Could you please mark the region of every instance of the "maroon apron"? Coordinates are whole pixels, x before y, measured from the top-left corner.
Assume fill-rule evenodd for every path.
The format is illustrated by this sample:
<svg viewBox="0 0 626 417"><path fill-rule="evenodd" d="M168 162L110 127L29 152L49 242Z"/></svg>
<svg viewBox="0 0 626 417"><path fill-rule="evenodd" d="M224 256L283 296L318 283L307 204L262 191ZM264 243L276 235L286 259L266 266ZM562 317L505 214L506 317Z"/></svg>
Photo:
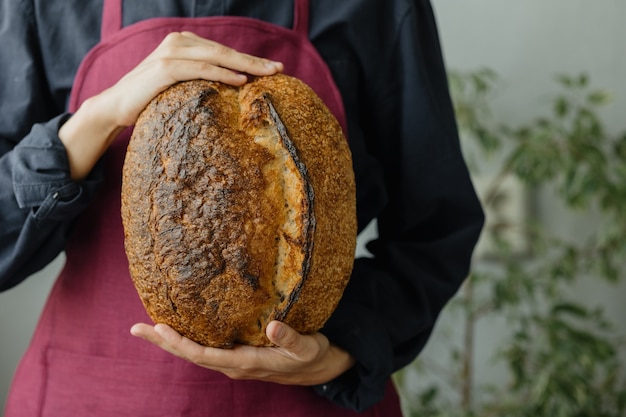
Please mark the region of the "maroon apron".
<svg viewBox="0 0 626 417"><path fill-rule="evenodd" d="M219 373L207 370L175 357L148 343L130 335L129 329L136 322L150 322L131 281L123 245L123 233L120 214L121 169L131 129L126 129L104 154L105 182L97 198L81 217L66 249L66 263L48 299L29 348L17 370L7 404L5 417L128 416L215 416L219 417L290 416L350 416L355 414L319 396L309 387L289 386L257 381L234 381ZM294 30L245 17L163 18L145 20L121 29L121 0L105 0L101 42L86 56L77 73L70 103L70 111L75 111L83 101L114 84L156 48L163 38L172 31L191 31L244 52L280 61L285 64L285 73L299 77L313 88L345 127L345 116L341 98L328 68L308 39L308 0L295 0ZM401 416L398 398L390 383L385 400L363 415L388 417Z"/></svg>

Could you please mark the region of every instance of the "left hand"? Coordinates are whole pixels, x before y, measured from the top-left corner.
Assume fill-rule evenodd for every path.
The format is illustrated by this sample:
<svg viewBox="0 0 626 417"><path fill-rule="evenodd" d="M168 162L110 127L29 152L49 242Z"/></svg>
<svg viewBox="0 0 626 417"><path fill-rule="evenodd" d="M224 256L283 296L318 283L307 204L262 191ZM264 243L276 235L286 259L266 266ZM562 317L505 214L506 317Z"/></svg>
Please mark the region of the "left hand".
<svg viewBox="0 0 626 417"><path fill-rule="evenodd" d="M237 345L231 349L214 348L202 346L183 336L165 324L150 325L141 323L131 327L131 334L144 339L181 358L206 368L220 372L233 379L252 379L292 385L315 385L325 383L335 378L353 366L355 361L347 352L334 345L322 334L302 335L282 322L274 321L267 325L266 335L276 347L256 347L244 345Z"/></svg>

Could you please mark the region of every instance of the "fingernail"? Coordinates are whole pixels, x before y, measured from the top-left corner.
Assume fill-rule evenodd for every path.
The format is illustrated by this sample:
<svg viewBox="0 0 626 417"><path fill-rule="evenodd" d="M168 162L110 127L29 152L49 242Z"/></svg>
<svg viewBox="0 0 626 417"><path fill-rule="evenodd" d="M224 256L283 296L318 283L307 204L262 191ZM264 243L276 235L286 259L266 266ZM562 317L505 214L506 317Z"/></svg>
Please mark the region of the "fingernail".
<svg viewBox="0 0 626 417"><path fill-rule="evenodd" d="M268 61L270 62L265 62L265 67L269 69L276 70L280 70L282 66L282 63L273 61Z"/></svg>
<svg viewBox="0 0 626 417"><path fill-rule="evenodd" d="M279 339L282 338L285 333L285 331L284 327L282 323L277 323L275 326L274 331L274 335L275 339Z"/></svg>
<svg viewBox="0 0 626 417"><path fill-rule="evenodd" d="M138 338L145 339L144 335L142 333L141 329L141 325L137 324L136 324L132 326L130 330L131 335L132 335Z"/></svg>

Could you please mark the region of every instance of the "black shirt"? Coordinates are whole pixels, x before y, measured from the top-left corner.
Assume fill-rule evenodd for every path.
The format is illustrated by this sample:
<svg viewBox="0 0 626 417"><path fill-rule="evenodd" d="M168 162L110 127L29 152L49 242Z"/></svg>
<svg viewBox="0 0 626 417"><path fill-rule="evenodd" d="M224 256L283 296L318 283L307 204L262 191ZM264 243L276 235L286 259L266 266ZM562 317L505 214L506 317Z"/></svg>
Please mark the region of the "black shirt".
<svg viewBox="0 0 626 417"><path fill-rule="evenodd" d="M379 237L367 245L373 257L356 259L352 279L339 306L322 331L333 342L349 351L357 360L358 366L335 380L316 389L321 394L343 405L360 410L380 400L390 374L414 359L424 345L444 304L453 296L468 272L471 254L484 221L461 153L434 18L428 0L349 0L311 0L310 39L330 67L344 100L356 176L359 231L376 218ZM74 220L90 202L100 182L97 168L81 183L71 182L65 150L57 136L58 127L67 119L66 106L76 70L85 54L99 41L102 0L14 0L0 2L0 215L0 289L10 288L51 261L64 247ZM219 1L125 0L123 22L125 26L151 17L178 16L239 15L259 18L286 27L292 27L293 0L225 0Z"/></svg>

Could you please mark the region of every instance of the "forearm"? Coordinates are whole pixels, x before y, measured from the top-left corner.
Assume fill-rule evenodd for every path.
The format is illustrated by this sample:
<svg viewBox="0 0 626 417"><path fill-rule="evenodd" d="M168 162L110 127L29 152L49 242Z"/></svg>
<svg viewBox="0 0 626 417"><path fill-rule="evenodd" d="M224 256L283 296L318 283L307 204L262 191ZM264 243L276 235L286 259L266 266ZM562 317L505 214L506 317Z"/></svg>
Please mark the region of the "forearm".
<svg viewBox="0 0 626 417"><path fill-rule="evenodd" d="M67 155L72 180L81 180L86 177L114 139L125 128L106 116L112 114L106 111L105 102L100 95L85 101L75 114L59 129L59 137L65 148Z"/></svg>

